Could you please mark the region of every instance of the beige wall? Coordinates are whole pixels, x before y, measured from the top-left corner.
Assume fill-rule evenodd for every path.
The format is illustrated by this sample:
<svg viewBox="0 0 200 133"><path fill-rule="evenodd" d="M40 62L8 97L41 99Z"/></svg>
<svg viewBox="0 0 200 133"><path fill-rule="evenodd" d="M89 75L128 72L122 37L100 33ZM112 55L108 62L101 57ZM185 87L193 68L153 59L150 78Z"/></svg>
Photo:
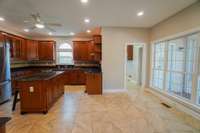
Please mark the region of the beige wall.
<svg viewBox="0 0 200 133"><path fill-rule="evenodd" d="M128 43L143 43L145 44L144 49L144 54L148 53L146 45L148 45L149 41L149 31L148 29L138 28L123 28L107 27L103 27L102 30L102 61L103 81L103 87L104 91L107 90L120 90L124 89L124 79L125 73L124 75L125 51L125 44ZM144 58L143 62L146 62L146 58ZM144 79L144 82L146 82L146 79ZM144 65L144 67L146 66L148 65Z"/></svg>
<svg viewBox="0 0 200 133"><path fill-rule="evenodd" d="M198 2L180 12L164 21L158 24L153 27L152 26L151 35L151 41L153 41L160 40L160 39L180 33L188 31L195 29L200 28L200 2Z"/></svg>

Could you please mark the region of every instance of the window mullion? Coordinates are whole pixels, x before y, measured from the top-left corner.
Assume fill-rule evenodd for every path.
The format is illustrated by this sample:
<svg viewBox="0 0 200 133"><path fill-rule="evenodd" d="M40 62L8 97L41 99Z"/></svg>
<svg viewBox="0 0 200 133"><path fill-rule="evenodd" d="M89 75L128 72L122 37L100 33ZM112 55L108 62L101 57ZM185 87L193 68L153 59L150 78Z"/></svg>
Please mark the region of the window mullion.
<svg viewBox="0 0 200 133"><path fill-rule="evenodd" d="M164 54L164 75L163 79L164 77L163 84L163 88L166 92L167 90L166 85L167 79L166 81L167 77L167 73L168 63L168 42L165 43Z"/></svg>
<svg viewBox="0 0 200 133"><path fill-rule="evenodd" d="M199 48L200 42L200 35L199 33L197 40L197 49L195 49L194 65L193 68L194 68L194 72L192 78L193 78L192 83L192 103L196 104L198 95L197 88L198 90L198 78L199 74L200 60L200 52L199 54L200 50L200 46Z"/></svg>
<svg viewBox="0 0 200 133"><path fill-rule="evenodd" d="M187 80L186 82L187 74L188 74L187 71L186 62L187 64L187 52L188 46L187 41L187 37L183 37L184 51L183 55L184 53L183 58L184 56L183 65L183 73L184 71L183 78L183 83L182 94L185 93L187 93L187 89L186 91L187 87Z"/></svg>

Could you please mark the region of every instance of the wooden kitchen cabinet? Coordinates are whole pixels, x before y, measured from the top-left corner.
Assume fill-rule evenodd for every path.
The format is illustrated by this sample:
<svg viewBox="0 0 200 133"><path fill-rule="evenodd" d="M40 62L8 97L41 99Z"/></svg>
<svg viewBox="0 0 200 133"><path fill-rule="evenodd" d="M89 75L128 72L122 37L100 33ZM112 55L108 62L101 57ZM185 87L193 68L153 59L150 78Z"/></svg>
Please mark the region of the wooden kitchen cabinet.
<svg viewBox="0 0 200 133"><path fill-rule="evenodd" d="M22 37L21 42L21 48L20 52L21 56L20 54L21 57L19 57L23 60L27 60L27 43L26 39L23 39Z"/></svg>
<svg viewBox="0 0 200 133"><path fill-rule="evenodd" d="M101 61L101 45L98 41L98 43L94 43L96 42L93 40L89 41L74 41L73 46L73 52L74 56L73 56L75 61L94 61L98 62Z"/></svg>
<svg viewBox="0 0 200 133"><path fill-rule="evenodd" d="M86 79L84 71L80 70L70 70L69 77L69 84L72 85L85 85L85 81Z"/></svg>
<svg viewBox="0 0 200 133"><path fill-rule="evenodd" d="M39 61L40 60L55 60L55 42L53 41L39 41L38 46Z"/></svg>
<svg viewBox="0 0 200 133"><path fill-rule="evenodd" d="M27 61L36 60L55 60L55 41L41 41L26 39L22 37L11 34L4 32L0 32L1 36L8 42L9 42L10 46L10 54L11 60L23 60Z"/></svg>
<svg viewBox="0 0 200 133"><path fill-rule="evenodd" d="M19 83L20 89L20 95L21 101L20 99L21 105L21 110L22 114L24 112L28 112L32 111L34 112L36 110L40 112L41 112L45 111L43 110L43 106L45 106L45 101L44 103L45 97L45 92L42 86L43 86L43 81L32 81L31 83L29 82ZM29 89L31 87L32 87L34 91L31 93Z"/></svg>
<svg viewBox="0 0 200 133"><path fill-rule="evenodd" d="M10 46L10 51L11 59L14 60L20 60L21 58L21 42L20 38L17 38L17 37L6 34L5 33L5 37L8 42L9 42Z"/></svg>
<svg viewBox="0 0 200 133"><path fill-rule="evenodd" d="M127 48L127 60L133 60L133 47L134 49L133 45L128 45Z"/></svg>
<svg viewBox="0 0 200 133"><path fill-rule="evenodd" d="M20 104L21 112L22 114L27 113L33 113L38 112L47 113L50 108L57 100L60 97L64 94L64 90L63 77L62 78L63 73L61 71L61 73L56 75L56 76L46 79L41 80L25 81L18 81L19 90L20 98Z"/></svg>
<svg viewBox="0 0 200 133"><path fill-rule="evenodd" d="M71 69L73 70L69 70L65 71L63 78L64 81L63 81L65 85L85 85L86 83L86 76L84 70L76 69Z"/></svg>
<svg viewBox="0 0 200 133"><path fill-rule="evenodd" d="M90 95L97 95L102 94L102 73L92 73L88 72L87 74L86 72L86 92Z"/></svg>
<svg viewBox="0 0 200 133"><path fill-rule="evenodd" d="M102 39L101 35L94 35L93 38L95 44L101 44L102 40Z"/></svg>
<svg viewBox="0 0 200 133"><path fill-rule="evenodd" d="M94 51L95 53L94 49L95 51L94 42L93 40L89 42L87 43L89 43L88 46L88 61L95 61L95 54Z"/></svg>
<svg viewBox="0 0 200 133"><path fill-rule="evenodd" d="M101 61L102 55L102 39L101 35L95 35L93 36L94 46L94 61L99 62Z"/></svg>
<svg viewBox="0 0 200 133"><path fill-rule="evenodd" d="M7 42L9 42L10 46L10 54L11 60L26 60L27 58L27 46L26 39L16 36L10 34L4 33L4 36Z"/></svg>
<svg viewBox="0 0 200 133"><path fill-rule="evenodd" d="M0 31L0 42L3 42L4 40L4 36Z"/></svg>
<svg viewBox="0 0 200 133"><path fill-rule="evenodd" d="M75 61L88 61L88 48L89 44L88 41L74 41L73 44L73 53L74 57L73 55Z"/></svg>
<svg viewBox="0 0 200 133"><path fill-rule="evenodd" d="M38 60L38 41L32 40L27 40L27 59L30 60Z"/></svg>

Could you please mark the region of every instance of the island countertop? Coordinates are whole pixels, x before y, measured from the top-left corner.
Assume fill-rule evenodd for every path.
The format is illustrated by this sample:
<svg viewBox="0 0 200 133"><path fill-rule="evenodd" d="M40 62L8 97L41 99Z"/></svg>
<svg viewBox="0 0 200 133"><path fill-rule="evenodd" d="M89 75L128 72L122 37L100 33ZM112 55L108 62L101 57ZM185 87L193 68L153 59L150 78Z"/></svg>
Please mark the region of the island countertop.
<svg viewBox="0 0 200 133"><path fill-rule="evenodd" d="M64 71L51 71L49 72L45 72L37 73L32 75L21 77L16 79L16 81L21 82L28 82L32 81L45 80L49 80L59 75L64 73Z"/></svg>

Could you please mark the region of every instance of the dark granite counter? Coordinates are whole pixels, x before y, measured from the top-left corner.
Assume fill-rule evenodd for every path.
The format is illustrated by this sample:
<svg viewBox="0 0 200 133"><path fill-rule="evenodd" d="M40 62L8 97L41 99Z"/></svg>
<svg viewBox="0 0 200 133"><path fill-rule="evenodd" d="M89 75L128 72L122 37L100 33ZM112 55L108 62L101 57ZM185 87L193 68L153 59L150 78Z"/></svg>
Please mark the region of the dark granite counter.
<svg viewBox="0 0 200 133"><path fill-rule="evenodd" d="M6 124L11 118L9 117L0 117L0 127Z"/></svg>
<svg viewBox="0 0 200 133"><path fill-rule="evenodd" d="M52 71L48 72L44 72L38 73L28 76L21 77L16 79L16 81L23 82L37 81L42 80L49 80L59 75L64 73L64 71Z"/></svg>

